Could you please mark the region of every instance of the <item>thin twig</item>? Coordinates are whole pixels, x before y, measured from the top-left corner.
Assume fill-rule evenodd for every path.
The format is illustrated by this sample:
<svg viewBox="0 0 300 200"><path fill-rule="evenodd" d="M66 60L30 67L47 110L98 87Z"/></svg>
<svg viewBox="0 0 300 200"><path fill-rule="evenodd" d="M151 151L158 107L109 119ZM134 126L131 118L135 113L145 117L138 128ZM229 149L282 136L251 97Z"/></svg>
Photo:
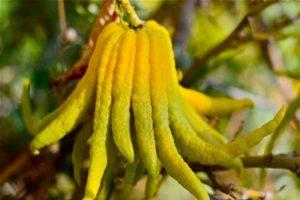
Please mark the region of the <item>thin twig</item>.
<svg viewBox="0 0 300 200"><path fill-rule="evenodd" d="M84 74L93 51L99 34L107 23L115 20L117 16L116 15L114 11L114 0L105 0L102 6L99 10L97 18L92 29L91 33L89 37L88 44L86 45L80 58L76 63L73 68L66 73L51 82L51 86L52 90L56 90L63 85L73 80L75 80L81 78Z"/></svg>
<svg viewBox="0 0 300 200"><path fill-rule="evenodd" d="M269 6L279 1L280 0L271 0L264 2L257 5L251 6L251 8L249 11L243 18L234 30L220 43L216 46L214 47L201 57L195 61L191 68L187 70L183 77L182 82L181 80L182 85L187 86L189 85L200 68L203 67L204 63L210 58L222 52L229 47L230 47L235 40L240 34L244 28L248 25L248 18L259 13L264 9Z"/></svg>
<svg viewBox="0 0 300 200"><path fill-rule="evenodd" d="M212 171L207 171L207 174L211 181L212 185L213 188L217 189L222 192L228 195L234 199L236 199L236 198L232 193L233 190L234 192L234 186L233 188L231 184L229 185L221 185L217 180L215 176Z"/></svg>
<svg viewBox="0 0 300 200"><path fill-rule="evenodd" d="M238 46L236 45L241 44L253 41L258 41L262 42L263 41L267 41L271 38L274 38L274 40L281 40L286 38L287 37L293 36L293 34L277 33L281 30L287 27L300 19L300 13L298 13L295 17L291 19L289 18L285 18L273 24L272 27L268 28L265 29L265 30L257 32L252 32L247 34L239 35L237 39L237 42L231 46L233 47Z"/></svg>
<svg viewBox="0 0 300 200"><path fill-rule="evenodd" d="M63 41L64 39L66 34L67 26L65 11L64 0L57 0L58 8L59 19L60 29L61 37Z"/></svg>
<svg viewBox="0 0 300 200"><path fill-rule="evenodd" d="M296 97L296 98L291 101L287 109L287 111L283 119L275 131L266 147L265 152L265 153L269 154L273 152L272 151L276 143L276 142L286 126L287 126L288 122L293 118L296 112L300 106L300 90L299 93Z"/></svg>
<svg viewBox="0 0 300 200"><path fill-rule="evenodd" d="M55 183L55 179L57 171L57 169L52 165L46 165L44 169L44 175L42 176L43 180L44 181L40 181L37 187L33 192L33 196L35 200L41 200L45 199L45 197L48 191L50 186Z"/></svg>
<svg viewBox="0 0 300 200"><path fill-rule="evenodd" d="M88 43L90 48L93 49L94 49L97 39L104 26L108 23L115 20L117 16L116 17L115 9L115 5L114 0L105 0L102 5L98 12L98 14L95 22L89 37Z"/></svg>
<svg viewBox="0 0 300 200"><path fill-rule="evenodd" d="M246 156L241 158L245 168L263 168L284 169L288 170L294 173L300 178L300 153L293 152L288 154L269 155L257 156ZM30 163L30 168L26 168L26 171L30 172L35 173L38 178L37 183L47 177L47 173L43 173L37 172L37 168L33 160L37 158L28 151L25 151L18 156L13 162L8 164L4 169L0 175L0 185L7 181L11 176L18 174L18 171L24 167L26 163ZM39 158L43 160L38 161L41 163L44 159L48 160L48 165L53 167L54 171L51 172L51 174L55 172L61 164L65 155L69 153L66 149L62 149L60 154L56 155L49 154L49 152L45 151L40 153ZM215 171L226 170L229 169L224 167L218 166L210 166L202 165L198 163L191 163L189 164L193 171L197 172L198 171L212 172ZM124 171L122 170L118 176L124 177ZM162 174L167 173L163 169ZM50 183L52 181L49 179ZM42 170L45 168L41 168ZM24 176L24 174L21 175Z"/></svg>
<svg viewBox="0 0 300 200"><path fill-rule="evenodd" d="M0 186L6 182L9 178L10 177L26 165L27 164L30 158L30 153L29 151L25 151L19 155L2 170L0 174Z"/></svg>
<svg viewBox="0 0 300 200"><path fill-rule="evenodd" d="M59 16L60 34L61 34L60 41L59 57L60 59L61 65L64 69L65 65L64 58L65 53L65 49L64 48L66 44L66 39L67 25L65 11L64 0L57 0L58 12Z"/></svg>
<svg viewBox="0 0 300 200"><path fill-rule="evenodd" d="M246 156L241 158L242 161L245 168L264 168L281 169L285 169L290 171L300 177L300 154L298 153L292 152L294 153L284 154L271 155L253 156ZM204 171L211 170L209 171L222 170L226 170L227 168L219 166L208 166L202 165L198 163L190 163L190 167L195 171Z"/></svg>

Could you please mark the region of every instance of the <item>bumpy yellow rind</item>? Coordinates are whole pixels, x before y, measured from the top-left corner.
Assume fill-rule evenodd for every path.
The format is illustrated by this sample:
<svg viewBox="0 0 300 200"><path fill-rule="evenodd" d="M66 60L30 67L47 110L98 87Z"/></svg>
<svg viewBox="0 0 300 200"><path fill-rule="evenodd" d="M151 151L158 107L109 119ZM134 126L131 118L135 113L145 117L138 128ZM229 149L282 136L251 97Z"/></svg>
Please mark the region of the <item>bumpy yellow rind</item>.
<svg viewBox="0 0 300 200"><path fill-rule="evenodd" d="M164 42L161 47L161 53L165 60L164 64L165 64L166 73L170 76L166 76L167 86L167 91L169 103L169 113L172 131L176 144L181 151L182 154L190 159L190 160L197 161L202 164L213 165L220 165L237 168L237 169L241 168L241 161L237 160L222 149L221 146L211 144L204 141L198 137L196 133L190 125L185 116L183 112L184 108L180 99L179 87L178 82L177 75L175 69L174 57L171 45L167 43L171 39L166 34L162 34L163 39L164 37Z"/></svg>
<svg viewBox="0 0 300 200"><path fill-rule="evenodd" d="M234 111L240 110L249 107L253 107L253 102L249 99L246 98L242 99L219 98L213 98L202 93L191 89L183 88L185 87L180 87L180 91L183 97L187 102L197 113L209 116L216 116L229 114L233 112Z"/></svg>
<svg viewBox="0 0 300 200"><path fill-rule="evenodd" d="M82 79L78 83L74 90L68 98L57 110L60 111L58 115L40 132L37 135L31 143L31 147L32 151L36 153L41 148L48 145L58 141L59 140L75 128L79 124L84 121L88 113L90 108L93 104L94 96L95 96L97 72L100 60L102 58L104 46L103 44L106 39L111 35L111 33L120 28L117 24L113 23L107 27L99 37L98 41L96 46L98 46L95 50L91 58L87 71ZM57 111L52 111L56 114Z"/></svg>
<svg viewBox="0 0 300 200"><path fill-rule="evenodd" d="M136 42L136 34L134 30L128 29L121 39L117 65L114 74L113 91L113 102L111 114L111 118L113 137L115 143L117 147L124 157L131 163L134 161L134 152L133 145L131 140L130 123L130 117L131 97L132 91L135 56Z"/></svg>
<svg viewBox="0 0 300 200"><path fill-rule="evenodd" d="M165 77L167 76L165 68L166 67L164 61L165 58L161 51L162 45L164 43L162 35L159 31L153 29L146 24L146 28L148 36L150 40L150 71L151 77L150 81L151 89L151 97L153 112L154 130L156 142L157 150L159 158L163 165L166 169L169 174L173 177L181 184L199 199L204 200L210 199L204 187L204 186L198 178L178 153L169 127L168 100L166 92L166 86Z"/></svg>
<svg viewBox="0 0 300 200"><path fill-rule="evenodd" d="M159 173L157 153L156 152L154 133L153 128L152 111L150 93L150 66L149 59L150 47L149 40L147 34L144 29L140 30L137 30L137 39L136 58L134 76L134 81L132 99L132 106L134 118L136 139L137 143L137 147L141 160L144 164L146 168L148 173L152 178L157 177Z"/></svg>
<svg viewBox="0 0 300 200"><path fill-rule="evenodd" d="M238 138L226 145L225 146L227 152L234 156L237 156L248 153L250 149L257 145L263 138L270 134L274 132L282 120L284 116L286 111L286 107L282 107L278 112L273 119L269 121L260 127L251 132L244 135Z"/></svg>
<svg viewBox="0 0 300 200"><path fill-rule="evenodd" d="M97 86L97 93L94 117L94 131L91 138L90 159L90 165L86 187L85 191L84 200L94 200L97 194L104 171L107 165L107 137L110 121L110 113L112 101L112 92L113 70L116 64L117 60L118 47L119 43L118 41L123 33L123 29L114 33L109 40L106 47L103 53L102 65L100 65L98 73Z"/></svg>

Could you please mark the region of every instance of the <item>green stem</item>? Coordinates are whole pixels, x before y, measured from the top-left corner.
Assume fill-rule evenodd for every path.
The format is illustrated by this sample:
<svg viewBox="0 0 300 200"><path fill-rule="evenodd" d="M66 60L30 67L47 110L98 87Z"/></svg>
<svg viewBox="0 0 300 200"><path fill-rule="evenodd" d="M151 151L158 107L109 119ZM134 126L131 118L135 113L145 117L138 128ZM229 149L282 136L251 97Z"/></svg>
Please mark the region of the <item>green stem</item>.
<svg viewBox="0 0 300 200"><path fill-rule="evenodd" d="M116 0L116 12L121 19L129 23L129 25L133 27L134 28L138 28L139 26L143 25L144 21L139 18L135 11L133 6L131 5L130 0Z"/></svg>

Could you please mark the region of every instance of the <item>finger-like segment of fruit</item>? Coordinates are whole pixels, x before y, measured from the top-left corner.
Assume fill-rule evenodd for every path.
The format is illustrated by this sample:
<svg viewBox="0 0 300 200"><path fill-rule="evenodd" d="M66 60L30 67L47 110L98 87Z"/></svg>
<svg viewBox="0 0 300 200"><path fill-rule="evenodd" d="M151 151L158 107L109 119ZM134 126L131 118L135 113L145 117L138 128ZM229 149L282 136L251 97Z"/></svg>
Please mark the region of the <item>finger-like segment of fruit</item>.
<svg viewBox="0 0 300 200"><path fill-rule="evenodd" d="M162 164L166 169L169 174L194 195L197 199L206 200L210 199L204 187L204 186L187 164L178 153L169 127L168 105L168 101L166 91L166 87L165 76L169 76L167 75L164 69L166 67L164 62L165 56L161 49L165 43L164 39L162 35L159 31L155 30L150 27L146 26L147 33L150 40L150 71L151 77L150 81L151 99L153 111L154 132L155 134L157 152L160 160Z"/></svg>
<svg viewBox="0 0 300 200"><path fill-rule="evenodd" d="M102 177L100 188L97 195L96 200L106 200L108 196L112 189L113 180L121 166L122 162L120 162L120 159L117 154L117 150L114 143L112 138L111 131L110 131L108 136L107 149L108 153L106 154L110 155L108 157L107 166L104 173L103 178Z"/></svg>
<svg viewBox="0 0 300 200"><path fill-rule="evenodd" d="M185 100L189 103L189 104L197 113L212 116L224 115L232 113L234 111L240 110L248 107L252 107L253 106L253 102L249 99L245 98L244 99L240 99L220 98L213 98L204 94L191 89L183 88L185 87L180 87L180 91Z"/></svg>
<svg viewBox="0 0 300 200"><path fill-rule="evenodd" d="M201 116L200 116L193 110L183 101L181 101L182 105L183 113L185 116L188 122L194 130L199 137L205 141L209 143L216 144L225 144L227 143L227 139L217 131L207 124Z"/></svg>
<svg viewBox="0 0 300 200"><path fill-rule="evenodd" d="M163 26L159 25L156 21L152 20L148 20L145 25L146 27L154 29L158 31L163 34L169 38L170 38L170 36L168 32Z"/></svg>
<svg viewBox="0 0 300 200"><path fill-rule="evenodd" d="M117 65L115 71L114 75L113 92L113 100L111 120L112 126L113 138L115 143L119 150L126 159L130 162L134 162L134 152L132 143L131 139L130 128L130 114L131 98L133 83L134 64L135 60L136 38L136 34L134 30L128 29L124 34L121 39Z"/></svg>
<svg viewBox="0 0 300 200"><path fill-rule="evenodd" d="M298 110L300 107L300 88L299 86L298 94L289 104L286 110L286 112L282 120L276 129L274 133L271 137L268 143L265 148L264 153L266 155L271 154L275 144L279 137L283 132L283 131L286 126L295 115L295 114Z"/></svg>
<svg viewBox="0 0 300 200"><path fill-rule="evenodd" d="M154 199L157 193L159 188L159 184L161 183L161 178L160 174L161 168L161 163L158 159L158 169L156 174L152 175L148 173L146 185L145 192L145 198L146 200L150 200Z"/></svg>
<svg viewBox="0 0 300 200"><path fill-rule="evenodd" d="M33 151L37 150L45 146L55 142L62 138L78 125L78 124L82 122L85 116L86 112L88 108L91 103L91 99L94 92L95 80L95 75L91 73L87 73L78 84L75 89L72 93L70 97L66 100L64 108L55 119L38 134L31 143L31 147Z"/></svg>
<svg viewBox="0 0 300 200"><path fill-rule="evenodd" d="M130 199L130 197L132 193L132 191L134 184L136 173L139 162L136 158L133 163L128 163L127 167L126 168L124 180L122 191L122 199Z"/></svg>
<svg viewBox="0 0 300 200"><path fill-rule="evenodd" d="M118 53L119 45L119 39L123 32L118 32L111 36L108 43L105 47L105 51L103 51L103 58L100 66L98 72L96 101L94 117L94 131L91 138L90 157L90 165L86 187L85 192L84 200L94 200L98 191L103 174L107 165L107 158L108 154L107 149L107 138L108 132L110 128L110 118L112 99L112 94L113 72L116 65Z"/></svg>
<svg viewBox="0 0 300 200"><path fill-rule="evenodd" d="M29 78L24 78L23 82L23 86L21 100L21 104L22 114L24 121L25 125L29 132L33 135L35 135L47 126L50 122L56 118L62 109L62 107L59 107L41 119L37 118L33 112L30 100L30 82Z"/></svg>
<svg viewBox="0 0 300 200"><path fill-rule="evenodd" d="M204 140L208 142L214 143L218 143L222 144L227 142L226 138L224 137L212 128L185 103L181 96L181 100L183 104L184 108L184 113L188 121L195 130L198 136ZM172 49L172 45L168 31L166 29L155 22L150 20L146 24L146 26L153 28L162 32L167 40L167 45L169 49L167 59L168 57L171 67L172 73L171 75L174 82L174 84L178 85L178 80L177 73L175 68L174 57Z"/></svg>
<svg viewBox="0 0 300 200"><path fill-rule="evenodd" d="M90 136L93 131L93 125L92 121L89 121L84 124L83 124L81 128L77 134L73 147L72 156L73 169L73 173L75 180L79 186L81 183L81 169L83 160L83 156L88 152L88 143L87 143Z"/></svg>
<svg viewBox="0 0 300 200"><path fill-rule="evenodd" d="M265 147L264 151L264 155L268 155L273 153L272 152L276 142L281 134L282 134L285 128L290 121L295 115L295 114L300 106L300 89L299 87L298 94L291 102L290 101L288 108L287 106L286 112L283 118L276 129L272 135L270 139ZM260 171L260 180L259 178L260 185L265 185L266 180L267 170L266 168L262 168Z"/></svg>
<svg viewBox="0 0 300 200"><path fill-rule="evenodd" d="M25 77L23 81L23 85L21 99L22 117L24 121L24 123L28 131L32 134L36 134L37 130L37 128L35 124L36 120L32 111L32 108L30 100L30 82L29 78Z"/></svg>
<svg viewBox="0 0 300 200"><path fill-rule="evenodd" d="M196 161L202 164L211 165L221 165L229 167L233 167L238 169L241 168L241 162L237 160L233 157L223 150L222 145L208 143L198 137L196 133L190 125L186 119L182 111L183 107L180 101L180 97L177 89L172 80L169 80L168 90L169 106L170 120L173 133L176 144L181 151L183 155L194 161ZM171 68L170 67L168 73L171 73ZM168 66L169 63L165 65Z"/></svg>
<svg viewBox="0 0 300 200"><path fill-rule="evenodd" d="M34 139L31 143L31 148L34 153L38 153L39 149L45 146L56 142L67 134L72 130L80 123L85 119L91 106L93 105L93 101L95 93L96 77L99 64L100 57L103 59L100 55L102 55L103 44L105 40L111 31L121 30L121 28L117 29L115 25L110 25L112 26L107 27L99 37L97 43L96 48L91 58L87 71L82 79L78 83L76 87L72 93L68 98L61 106L62 107L59 113Z"/></svg>
<svg viewBox="0 0 300 200"><path fill-rule="evenodd" d="M152 113L150 91L150 71L149 54L150 48L149 43L149 39L145 31L146 30L137 30L137 41L136 56L134 74L133 82L132 105L134 118L136 138L139 155L141 160L146 168L149 175L152 176L158 176L158 162L155 144L155 141L153 128Z"/></svg>
<svg viewBox="0 0 300 200"><path fill-rule="evenodd" d="M286 111L285 107L282 107L278 112L273 119L263 125L259 128L251 132L240 137L226 145L225 144L226 149L231 155L236 156L247 153L252 148L258 144L264 137L274 132L282 120L284 116Z"/></svg>
<svg viewBox="0 0 300 200"><path fill-rule="evenodd" d="M156 195L159 188L160 178L159 174L155 175L157 176L152 176L148 175L147 178L146 186L145 191L145 199L148 200L154 199L155 195Z"/></svg>
<svg viewBox="0 0 300 200"><path fill-rule="evenodd" d="M101 34L98 38L96 45L97 47L94 54L92 56L90 60L89 65L91 68L93 65L97 69L100 61L102 48L104 45L109 36L115 32L121 30L121 28L119 24L114 22L109 24L105 27L105 28L101 33ZM49 114L42 118L39 122L38 127L38 131L40 131L46 127L52 120L54 120L63 109L64 105L60 106Z"/></svg>
<svg viewBox="0 0 300 200"><path fill-rule="evenodd" d="M39 120L38 121L37 127L36 129L37 133L41 131L55 119L60 113L63 109L63 108L64 107L60 106L54 110Z"/></svg>
<svg viewBox="0 0 300 200"><path fill-rule="evenodd" d="M190 159L190 160L199 162L199 163L207 165L222 165L228 167L240 168L241 166L240 161L235 161L235 158L230 155L225 151L223 150L221 145L214 144L208 143L199 138L194 131L190 126L180 111L181 107L178 105L176 105L176 99L169 94L170 121L171 121L172 132L177 146L181 151L182 154Z"/></svg>
<svg viewBox="0 0 300 200"><path fill-rule="evenodd" d="M199 138L196 133L190 125L185 117L184 112L183 114L184 107L182 104L180 94L178 89L179 87L176 75L174 57L170 43L169 38L166 34L163 34L164 40L165 41L161 48L160 52L164 58L164 62L166 73L170 76L166 76L167 87L167 91L169 106L169 117L171 126L173 131L172 131L176 144L182 152L183 155L194 161L196 161L202 164L206 164L210 165L219 164L226 166L238 168L242 167L241 166L241 162L236 160L220 148L222 146L217 146L206 142Z"/></svg>

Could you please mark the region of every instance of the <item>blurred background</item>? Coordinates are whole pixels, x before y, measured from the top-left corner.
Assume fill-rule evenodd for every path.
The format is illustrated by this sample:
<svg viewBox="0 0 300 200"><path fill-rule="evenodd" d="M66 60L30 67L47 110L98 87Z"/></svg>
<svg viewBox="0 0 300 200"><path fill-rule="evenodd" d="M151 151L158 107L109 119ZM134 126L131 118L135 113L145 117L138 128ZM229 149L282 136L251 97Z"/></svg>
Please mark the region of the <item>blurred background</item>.
<svg viewBox="0 0 300 200"><path fill-rule="evenodd" d="M216 97L249 98L256 104L254 108L233 113L229 116L207 119L215 122L218 130L230 139L254 129L269 120L283 104L288 105L295 97L300 86L300 0L269 1L237 0L134 0L133 3L139 16L144 19L154 19L167 28L172 37L178 72L182 77L182 84ZM51 82L72 68L81 55L84 45L88 43L88 39L99 9L103 2L99 0L65 0L66 31L67 37L61 38L61 21L56 0L0 0L0 171L27 147L32 137L25 128L20 108L20 99L22 88L22 81L25 76L31 79L31 98L37 116L43 116L55 108L69 93L77 80L72 80L68 84L58 88L50 87ZM239 176L231 171L218 175L219 179L227 183L233 182L241 187L261 191L268 191L266 198L297 200L300 196L300 179L291 173L283 170L268 170L266 184L260 185L258 169L248 169ZM71 199L76 187L72 174L72 167L69 153L67 151L55 171L53 178L44 192L48 199ZM19 172L17 176L12 177L0 186L0 199L21 199L25 196L30 199L31 192L38 186L23 178L29 173ZM299 125L300 115L299 111L277 141L273 153L285 153L300 150L300 133ZM163 182L157 199L192 199L191 195L170 178ZM250 153L253 154L262 154L268 137ZM137 200L142 194L137 185L136 192Z"/></svg>

